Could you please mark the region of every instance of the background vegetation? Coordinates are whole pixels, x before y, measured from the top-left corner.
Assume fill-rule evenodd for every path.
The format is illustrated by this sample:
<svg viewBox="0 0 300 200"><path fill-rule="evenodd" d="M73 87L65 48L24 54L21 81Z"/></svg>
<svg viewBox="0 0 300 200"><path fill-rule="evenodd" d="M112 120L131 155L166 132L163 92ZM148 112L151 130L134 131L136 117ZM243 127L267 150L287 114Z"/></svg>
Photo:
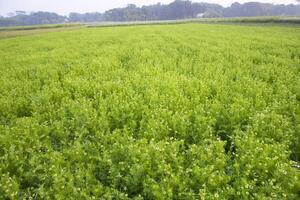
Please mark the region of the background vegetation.
<svg viewBox="0 0 300 200"><path fill-rule="evenodd" d="M0 26L18 26L44 24L53 24L69 22L111 22L113 21L118 22L160 20L176 20L180 19L203 18L235 17L273 16L300 16L300 5L296 5L292 4L288 5L277 5L265 3L250 2L245 4L235 3L228 7L223 7L217 4L205 3L194 3L190 1L176 0L173 2L166 5L158 3L154 5L138 7L133 4L129 4L126 8L117 8L109 10L103 13L71 13L67 16L61 16L55 13L45 12L35 12L28 14L23 11L17 11L15 14L11 13L12 16L4 18L5 17L0 18Z"/></svg>

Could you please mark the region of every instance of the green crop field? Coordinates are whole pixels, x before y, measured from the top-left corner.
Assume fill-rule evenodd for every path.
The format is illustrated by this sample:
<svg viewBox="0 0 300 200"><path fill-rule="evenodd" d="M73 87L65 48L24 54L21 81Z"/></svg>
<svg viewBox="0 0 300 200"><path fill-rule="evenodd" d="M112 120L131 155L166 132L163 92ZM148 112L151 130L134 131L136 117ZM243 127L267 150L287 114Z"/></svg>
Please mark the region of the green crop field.
<svg viewBox="0 0 300 200"><path fill-rule="evenodd" d="M0 39L0 199L203 199L275 199L298 199L300 192L300 143L300 26L245 26L189 23L169 25L143 25L139 26L86 28Z"/></svg>

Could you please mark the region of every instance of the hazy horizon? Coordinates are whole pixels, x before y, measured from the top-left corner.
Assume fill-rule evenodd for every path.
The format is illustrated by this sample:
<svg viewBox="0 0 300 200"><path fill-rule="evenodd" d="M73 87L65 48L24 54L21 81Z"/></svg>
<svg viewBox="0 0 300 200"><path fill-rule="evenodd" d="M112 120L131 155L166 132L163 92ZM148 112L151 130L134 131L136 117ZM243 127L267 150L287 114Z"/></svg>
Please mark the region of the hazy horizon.
<svg viewBox="0 0 300 200"><path fill-rule="evenodd" d="M124 7L128 4L134 4L138 6L155 4L158 3L167 4L175 0L121 0L112 0L108 1L100 0L50 0L27 0L25 5L22 0L0 0L0 15L5 16L9 13L19 10L30 12L44 11L53 12L57 13L61 15L67 15L71 12L85 13L88 12L103 12L113 8ZM209 0L205 1L201 0L192 0L192 2L200 2L215 3L219 4L223 6L230 6L232 3L237 2L241 3L252 2L270 3L277 4L287 4L296 3L295 0L247 0Z"/></svg>

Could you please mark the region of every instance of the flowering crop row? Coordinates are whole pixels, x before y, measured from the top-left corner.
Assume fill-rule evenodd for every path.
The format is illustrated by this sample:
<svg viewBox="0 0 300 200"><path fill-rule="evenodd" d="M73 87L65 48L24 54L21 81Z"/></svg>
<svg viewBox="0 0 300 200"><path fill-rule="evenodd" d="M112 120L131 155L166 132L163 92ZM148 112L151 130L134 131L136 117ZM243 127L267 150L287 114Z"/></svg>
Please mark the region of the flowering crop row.
<svg viewBox="0 0 300 200"><path fill-rule="evenodd" d="M164 25L100 28L89 28L0 40L0 199L260 199L295 199L299 196L300 105L300 28L294 27L181 24L183 25Z"/></svg>

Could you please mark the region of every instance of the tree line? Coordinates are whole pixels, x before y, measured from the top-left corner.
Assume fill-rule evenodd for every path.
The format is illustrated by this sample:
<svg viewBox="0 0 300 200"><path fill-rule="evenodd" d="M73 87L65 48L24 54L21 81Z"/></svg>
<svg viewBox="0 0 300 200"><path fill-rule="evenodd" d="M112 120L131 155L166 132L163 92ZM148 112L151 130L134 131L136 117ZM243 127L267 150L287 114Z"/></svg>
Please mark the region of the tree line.
<svg viewBox="0 0 300 200"><path fill-rule="evenodd" d="M7 17L0 17L0 26L7 26L47 24L53 24L69 22L87 22L118 21L122 22L127 21L167 20L194 18L202 17L205 18L230 17L239 17L262 16L300 16L300 5L291 4L289 5L278 5L266 3L251 2L242 4L238 3L234 3L229 7L224 7L218 4L206 3L199 3L183 0L176 0L169 4L164 4L158 3L153 5L138 7L134 4L130 4L123 8L115 8L102 13L97 12L89 13L77 13L73 12L66 16L62 16L55 13L47 12L33 12L29 14L23 11L16 11L14 15Z"/></svg>

